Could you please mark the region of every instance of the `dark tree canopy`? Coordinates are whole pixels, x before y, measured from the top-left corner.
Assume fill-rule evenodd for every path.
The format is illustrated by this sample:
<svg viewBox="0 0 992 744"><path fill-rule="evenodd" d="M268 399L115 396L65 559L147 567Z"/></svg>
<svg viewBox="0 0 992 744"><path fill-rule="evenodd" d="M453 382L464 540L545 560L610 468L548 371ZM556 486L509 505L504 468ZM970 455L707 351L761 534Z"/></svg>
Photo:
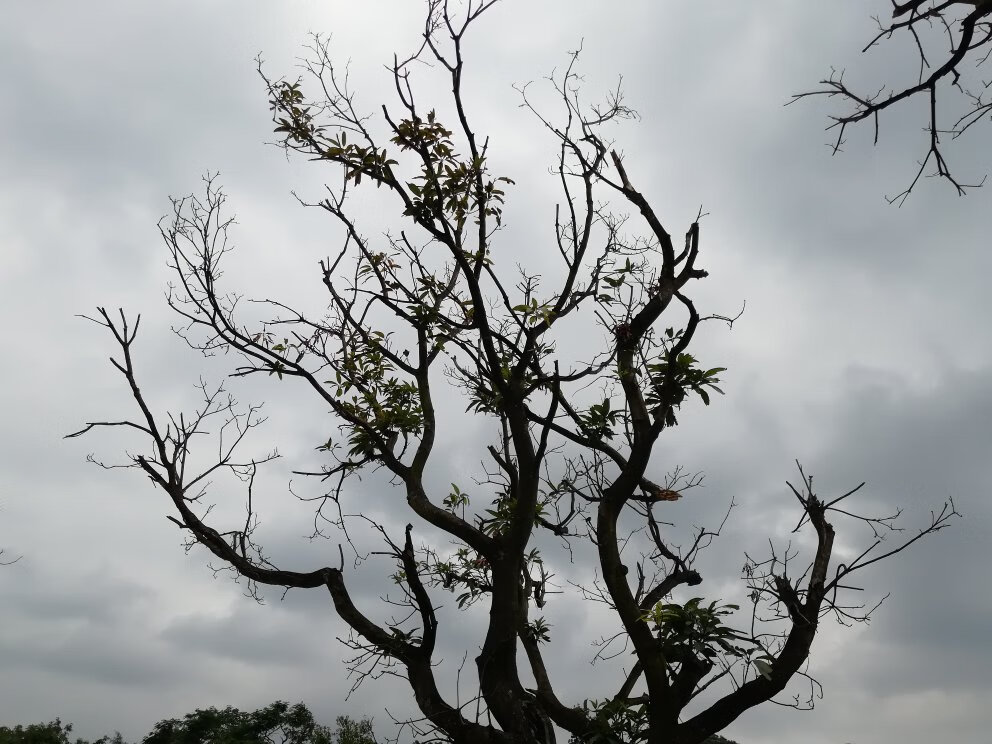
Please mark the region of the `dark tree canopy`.
<svg viewBox="0 0 992 744"><path fill-rule="evenodd" d="M200 709L186 715L181 719L170 719L159 722L151 733L143 739L143 744L270 744L275 741L284 744L334 744L330 730L317 724L308 708L301 703L291 706L284 702L279 701L253 712L244 712L230 706L222 710L215 708Z"/></svg>
<svg viewBox="0 0 992 744"><path fill-rule="evenodd" d="M26 725L17 725L12 727L0 726L0 744L91 744L82 738L73 739L70 735L73 728L72 724L64 724L57 718L51 722ZM92 742L92 744L125 744L119 733L113 736L105 736Z"/></svg>
<svg viewBox="0 0 992 744"><path fill-rule="evenodd" d="M816 95L840 99L843 110L831 117L830 129L837 131L833 146L835 154L843 146L849 126L868 121L873 125L876 144L882 130L882 120L887 112L900 115L909 99L924 97L928 104L924 126L928 134L927 148L909 185L889 200L902 204L924 175L935 175L950 182L960 195L985 182L984 174L964 180L958 177L945 156L945 144L964 135L976 125L992 118L992 101L988 61L992 48L992 2L985 0L890 0L892 10L890 18L875 18L878 30L861 51L866 52L901 41L914 49L919 63L897 80L887 80L866 90L852 88L845 81L843 71L832 70L819 89L795 95L794 100Z"/></svg>
<svg viewBox="0 0 992 744"><path fill-rule="evenodd" d="M617 89L600 105L588 105L580 93L577 55L546 85L551 105L538 86L520 88L521 100L546 138L560 198L548 206L553 228L514 255L503 240L502 218L514 181L490 167L490 142L466 103L470 72L463 53L468 33L497 0L429 1L420 50L393 63L394 102L362 110L326 44L318 37L300 79L264 79L280 145L328 170L328 191L309 205L329 216L341 246L310 278L326 295L327 312L315 316L275 298L249 305L221 277L232 252L230 216L217 180L208 178L205 195L173 200L173 215L161 228L175 282L169 296L183 340L206 354L232 360L231 377L268 377L274 385L301 385L315 397L314 416L328 415L326 441L314 442L313 493L294 491L315 506L315 534L333 541L327 565L288 566L259 546L257 472L278 456L244 453L246 439L262 422L258 406L241 407L225 386L201 384L202 406L185 415L155 411L139 384L138 319L100 309L95 319L119 346L111 364L122 375L136 407L133 419L90 422L78 435L100 427L128 428L144 446L122 464L139 470L163 493L174 524L257 591L262 586L321 590L347 628L357 683L388 673L406 678L422 715L404 724L419 740L480 744L528 744L559 741L701 744L753 707L773 700L804 707L820 692L806 670L812 644L822 621L863 622L874 608L852 593L863 570L946 526L956 513L949 502L911 537L883 542L899 515L866 516L846 501L859 490L820 496L802 469L784 493L795 507L795 539L742 559L748 609L706 594L697 558L720 535L721 524L682 530L671 523L670 503L691 498L702 477L660 457L655 445L674 435L681 418L715 402L725 370L719 361L699 359L692 343L707 322L734 319L698 309L693 288L708 276L699 214L677 241L650 195L638 189L639 163L613 146L606 133L633 114ZM563 695L556 663L557 630L545 616L565 591L610 611L613 625L595 653L618 677L591 674L580 697ZM437 446L466 410L486 421L488 441L474 459L482 466L449 486L446 456ZM485 625L479 644L463 650L475 665L442 678L439 647L462 610ZM245 489L246 515L228 523L214 505L224 476ZM356 598L364 573L378 570L391 575L395 586L382 608ZM367 224L356 217L354 198L392 199L397 219ZM362 476L401 523L377 522L353 486ZM432 72L445 78L448 100L420 101L416 80ZM835 534L843 528L848 545L864 535L863 551L842 563L834 556ZM583 582L555 578L571 562L586 567ZM536 251L558 262L556 271L527 267Z"/></svg>
<svg viewBox="0 0 992 744"><path fill-rule="evenodd" d="M143 740L141 744L377 744L370 719L356 720L348 716L338 716L335 729L317 723L309 709L302 703L291 705L281 701L277 701L253 712L245 712L230 706L221 710L213 707L197 710L181 718L161 720ZM91 744L81 738L73 740L70 736L73 726L57 719L52 722L25 726L0 727L0 744ZM92 744L126 744L120 733L95 740Z"/></svg>

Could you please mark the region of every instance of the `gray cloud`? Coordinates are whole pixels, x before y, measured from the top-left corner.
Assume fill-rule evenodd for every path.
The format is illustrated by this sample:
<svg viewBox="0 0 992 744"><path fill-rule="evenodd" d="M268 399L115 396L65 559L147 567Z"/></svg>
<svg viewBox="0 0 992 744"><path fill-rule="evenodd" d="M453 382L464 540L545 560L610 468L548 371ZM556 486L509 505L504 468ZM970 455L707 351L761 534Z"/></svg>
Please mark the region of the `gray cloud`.
<svg viewBox="0 0 992 744"><path fill-rule="evenodd" d="M518 103L511 82L539 81L583 39L587 97L595 99L623 76L629 100L643 120L616 133L632 174L678 233L704 204L703 243L710 278L697 288L700 305L713 312L747 311L731 332L713 324L699 341L699 357L727 367L726 398L689 409L659 449L658 473L677 465L706 472L706 482L670 511L680 525L717 523L732 498L739 504L722 537L704 557L706 596L733 598L744 550L760 552L770 531L785 533L795 521L786 487L798 456L825 494L865 481L864 508L905 507L907 529L926 522L928 508L953 495L966 521L864 577L867 596L891 594L869 629L827 629L815 647L812 669L825 684L826 698L809 715L776 708L750 712L728 731L743 744L982 740L992 699L983 622L990 614L987 548L992 349L982 324L989 311L985 279L992 267L982 209L986 193L959 200L946 187L927 183L903 210L886 207L881 195L900 190L918 152L920 122L905 112L883 119L883 141L872 148L869 131L853 132L843 155L828 157L822 104L780 105L839 64L873 82L899 71L904 60L885 51L860 58L860 44L872 30L866 7L808 7L779 0L755 6L639 4L610 9L591 1L497 9L469 42L470 105L491 128L494 164L519 182L509 195L500 261L530 260L545 271L555 185L546 175L551 142ZM240 221L227 281L251 295L296 299L315 310L323 303L315 262L337 245L325 218L297 207L288 191L318 194L325 172L261 145L272 136L253 56L262 51L273 74L289 72L309 29L334 32L333 46L351 68L360 103L372 112L390 95L382 62L416 42L416 2L373 9L339 3L292 9L229 2L144 5L14 4L0 29L1 94L13 113L0 121L0 296L10 363L0 370L0 545L25 559L0 573L0 724L62 717L90 737L118 727L133 739L159 719L209 705L261 706L276 698L306 700L326 720L335 714L408 710L407 690L395 679L369 683L347 702L340 627L323 592L268 593L263 607L242 596L243 586L211 575L203 551L181 552L181 535L163 518L167 504L138 474L104 473L82 462L90 450L111 460L139 443L126 436L61 442L61 436L95 417L129 415L129 401L107 363L108 339L73 315L104 303L144 313L139 361L145 389L161 409L192 405L197 375L222 380L224 359L205 363L170 335L161 297L168 275L154 222L170 208L166 196L199 190L199 175L218 169ZM309 542L310 512L287 493L290 468L310 465L329 424L302 391L250 381L230 383L241 400L266 400L270 422L251 443L259 452L276 443L285 457L264 478L262 539L270 556L290 568L337 564L337 539ZM570 700L611 688L617 668L588 662L607 617L597 608L562 596L547 607L556 643L551 671ZM439 445L446 457L429 475L438 491L454 480L466 489L491 432L486 421L462 416ZM349 507L379 513L397 538L408 516L387 484L373 478L356 485ZM358 603L377 618L389 614L378 598L390 590L388 559L375 559L348 573ZM443 679L450 686L465 651L470 665L485 619L473 612L445 636ZM211 494L223 519L238 519L243 495L221 480ZM372 198L355 206L368 235L380 234L383 205ZM956 149L962 165L988 166L987 149L976 135ZM424 100L445 90L426 69L417 75ZM564 580L584 570L547 547ZM850 547L869 538L855 526L839 525ZM296 480L294 491L317 494L320 485ZM418 540L438 537L417 523ZM363 532L363 551L380 544Z"/></svg>

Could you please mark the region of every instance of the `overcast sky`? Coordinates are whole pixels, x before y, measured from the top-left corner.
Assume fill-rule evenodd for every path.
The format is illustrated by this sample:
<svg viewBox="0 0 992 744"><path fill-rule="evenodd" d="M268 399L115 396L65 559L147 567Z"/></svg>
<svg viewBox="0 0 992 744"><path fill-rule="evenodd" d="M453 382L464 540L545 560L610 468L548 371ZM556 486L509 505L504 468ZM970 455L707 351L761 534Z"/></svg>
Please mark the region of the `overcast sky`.
<svg viewBox="0 0 992 744"><path fill-rule="evenodd" d="M925 182L901 210L882 199L906 185L924 143L918 106L882 118L882 140L873 149L869 130L852 131L845 154L831 159L823 130L827 109L815 102L782 108L791 93L810 87L835 64L871 88L909 68L898 49L858 54L885 2L626 2L508 0L477 26L468 43L468 102L500 172L513 177L497 261L542 260L554 216L553 143L518 103L512 84L542 79L582 42L587 95L595 99L622 75L628 101L642 117L615 132L632 177L676 235L704 205L702 264L712 276L694 289L700 306L716 314L748 309L732 332L712 325L698 343L699 356L728 368L724 396L707 409L692 406L658 452L665 464L706 472L706 486L672 508L673 520L713 523L732 498L740 505L721 541L705 558L707 597L733 596L744 555L791 528L796 513L784 483L800 458L824 496L868 480L863 503L879 510L903 506L908 530L927 523L928 509L952 495L965 520L865 577L868 597L892 593L869 627L825 629L813 649L811 669L826 690L813 713L770 705L747 713L725 733L743 744L978 742L992 723L990 532L988 457L992 449L992 360L988 189L960 199L943 183ZM162 410L189 402L199 374L220 380L224 365L206 365L171 334L163 293L170 276L155 223L169 210L168 197L201 190L201 175L217 170L239 223L227 280L249 296L289 299L317 308L322 300L316 262L336 247L338 234L316 210L301 210L289 191L316 197L327 171L263 144L272 138L265 96L252 59L261 52L272 75L290 74L310 31L333 34L334 57L349 60L359 103L372 113L392 98L385 61L417 44L419 2L80 2L0 0L0 100L0 309L5 322L0 388L0 546L21 561L0 571L0 726L62 717L88 738L116 729L136 740L159 720L211 705L254 708L278 699L305 702L325 721L340 713L371 714L391 734L383 708L404 712L406 688L394 682L368 683L347 702L342 629L324 593L278 595L259 606L225 575L215 579L202 550L185 553L162 496L135 472L104 472L84 462L89 452L114 462L141 443L121 435L62 440L86 421L130 414L126 392L106 361L111 339L75 315L105 305L143 314L137 357L145 391ZM332 424L286 384L237 388L248 399L266 398L270 422L252 443L258 452L276 444L286 457L267 476L266 547L280 565L306 569L336 560L336 544L304 542L309 518L287 492L290 467L308 462ZM582 603L558 599L555 669L569 702L607 693L590 661L593 618ZM463 421L445 436L446 458L432 476L441 484L477 469L486 423ZM951 151L964 176L980 176L992 167L987 129L976 131ZM358 487L363 509L399 526L407 519L373 480ZM475 620L450 632L442 646L448 669L479 642ZM366 566L356 595L373 615L386 570ZM418 79L422 103L444 95L443 83L425 68ZM377 236L387 225L358 204L364 233ZM851 547L868 537L854 529L841 539Z"/></svg>

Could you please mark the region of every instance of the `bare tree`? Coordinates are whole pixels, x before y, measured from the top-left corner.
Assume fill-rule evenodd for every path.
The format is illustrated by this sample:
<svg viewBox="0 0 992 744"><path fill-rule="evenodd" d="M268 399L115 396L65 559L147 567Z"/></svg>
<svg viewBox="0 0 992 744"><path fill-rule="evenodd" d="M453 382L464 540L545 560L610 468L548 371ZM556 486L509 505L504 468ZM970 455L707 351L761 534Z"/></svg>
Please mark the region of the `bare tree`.
<svg viewBox="0 0 992 744"><path fill-rule="evenodd" d="M172 218L161 230L177 280L168 302L182 319L181 336L208 355L224 351L241 360L232 377L262 376L298 381L333 415L339 433L318 448L324 461L308 473L325 485L315 504L317 533L339 528L345 546L363 526L384 544L396 588L382 622L353 599L355 568L340 562L303 571L281 567L258 546L253 501L256 471L271 455L254 459L236 454L248 433L262 422L257 407L241 408L223 388L202 387L203 403L192 415L158 414L139 386L134 354L139 320L101 309L92 319L111 332L119 351L111 361L129 387L139 412L133 420L92 422L72 437L102 426L132 428L149 446L124 464L142 471L171 501L171 520L256 589L260 585L328 591L335 611L348 626L359 682L384 671L406 677L424 718L407 722L418 736L467 744L553 743L563 730L577 742L701 743L751 708L773 699L803 707L816 690L778 697L793 678L804 678L812 641L826 615L846 623L866 620L872 608L848 600L854 575L948 525L956 511L947 502L916 535L891 545L882 541L898 515L871 519L846 506L850 493L821 498L805 473L790 489L797 505L796 541L745 563L752 612L735 627L729 623L738 608L719 599L676 601L672 593L702 584L696 561L723 526L679 532L665 519L665 508L700 482L677 466L664 476L651 461L656 443L677 426L682 406L693 396L709 404L725 369L696 360L688 349L704 321L734 319L700 313L691 297L692 284L705 278L698 218L677 244L624 160L604 137L604 127L632 116L618 89L600 106L585 106L579 95L576 58L550 82L560 116L545 114L527 86L519 91L554 144L561 198L555 210L556 276L508 272L497 264L504 191L512 181L490 171L488 139L477 131L465 104L463 44L467 32L498 0L471 0L455 12L444 0L430 0L420 50L391 64L397 102L373 115L358 111L346 79L319 38L301 80L265 79L276 128L285 149L340 168L341 178L317 204L341 229L341 249L319 267L330 308L317 319L270 299L271 322L244 322L238 295L220 287L231 223L220 188L208 178L205 196L175 200ZM598 655L623 666L625 680L614 690L592 680L584 700L562 699L546 660L556 638L541 609L568 590L610 608L617 632L601 640ZM440 492L429 485L439 466L436 442L452 407L437 402L455 392L492 426L474 487ZM471 694L443 688L435 674L442 602L450 591L458 609L487 608L485 635L475 659ZM373 470L389 476L392 501L404 499L412 521L399 533L371 520L348 495L352 479ZM348 208L353 192L374 186L393 200L406 225L400 232L369 240ZM247 517L237 524L219 525L210 510L208 481L227 471L240 478L247 490ZM450 82L451 125L416 99L411 71L422 60L431 62ZM832 558L837 521L867 526L874 536L856 558L840 565ZM211 465L195 469L192 442L211 431L220 439ZM584 585L554 580L555 568L571 560L589 565ZM595 323L604 341L570 355L568 340ZM424 528L447 539L426 544L417 536ZM634 211L640 232L634 230L620 209Z"/></svg>
<svg viewBox="0 0 992 744"><path fill-rule="evenodd" d="M984 183L984 176L976 183L966 183L955 176L944 155L943 143L959 138L976 124L992 116L992 98L988 95L992 79L982 72L992 50L992 3L987 0L891 0L892 18L887 20L874 17L879 30L861 51L866 52L893 39L904 39L915 48L919 63L910 80L897 83L885 83L873 91L856 91L849 87L842 71L832 70L819 89L794 95L793 100L814 96L839 97L847 110L831 117L830 129L837 130L832 147L835 153L843 146L848 125L872 121L876 144L880 131L880 115L888 109L898 107L916 96L925 96L928 102L926 128L928 135L927 148L909 185L888 201L902 204L925 173L948 180L960 195Z"/></svg>

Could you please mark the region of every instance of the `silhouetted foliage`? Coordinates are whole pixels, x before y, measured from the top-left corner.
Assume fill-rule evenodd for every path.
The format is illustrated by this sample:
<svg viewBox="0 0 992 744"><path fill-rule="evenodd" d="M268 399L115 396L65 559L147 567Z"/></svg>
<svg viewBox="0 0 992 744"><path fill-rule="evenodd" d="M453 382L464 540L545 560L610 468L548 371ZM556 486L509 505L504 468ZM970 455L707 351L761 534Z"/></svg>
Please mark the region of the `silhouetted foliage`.
<svg viewBox="0 0 992 744"><path fill-rule="evenodd" d="M266 707L249 713L229 706L221 710L214 708L200 709L186 715L181 719L170 719L159 722L151 733L143 740L143 744L267 744L275 740L289 744L332 744L330 732L316 723L311 713L302 703L291 706L284 702L278 701Z"/></svg>
<svg viewBox="0 0 992 744"><path fill-rule="evenodd" d="M31 724L26 726L17 725L12 728L8 727L0 727L0 744L125 744L121 735L117 733L112 736L105 736L92 742L79 738L72 739L70 735L73 727L71 723L64 724L58 718L48 723Z"/></svg>
<svg viewBox="0 0 992 744"><path fill-rule="evenodd" d="M233 707L199 709L180 718L161 720L148 735L142 739L142 744L377 744L370 719L356 720L348 716L337 716L335 729L316 723L310 710L302 702L291 706L284 702L278 701L253 712L245 712ZM102 737L92 742L79 738L71 739L72 724L63 724L59 718L51 722L11 727L0 727L0 744L126 744L120 733Z"/></svg>

